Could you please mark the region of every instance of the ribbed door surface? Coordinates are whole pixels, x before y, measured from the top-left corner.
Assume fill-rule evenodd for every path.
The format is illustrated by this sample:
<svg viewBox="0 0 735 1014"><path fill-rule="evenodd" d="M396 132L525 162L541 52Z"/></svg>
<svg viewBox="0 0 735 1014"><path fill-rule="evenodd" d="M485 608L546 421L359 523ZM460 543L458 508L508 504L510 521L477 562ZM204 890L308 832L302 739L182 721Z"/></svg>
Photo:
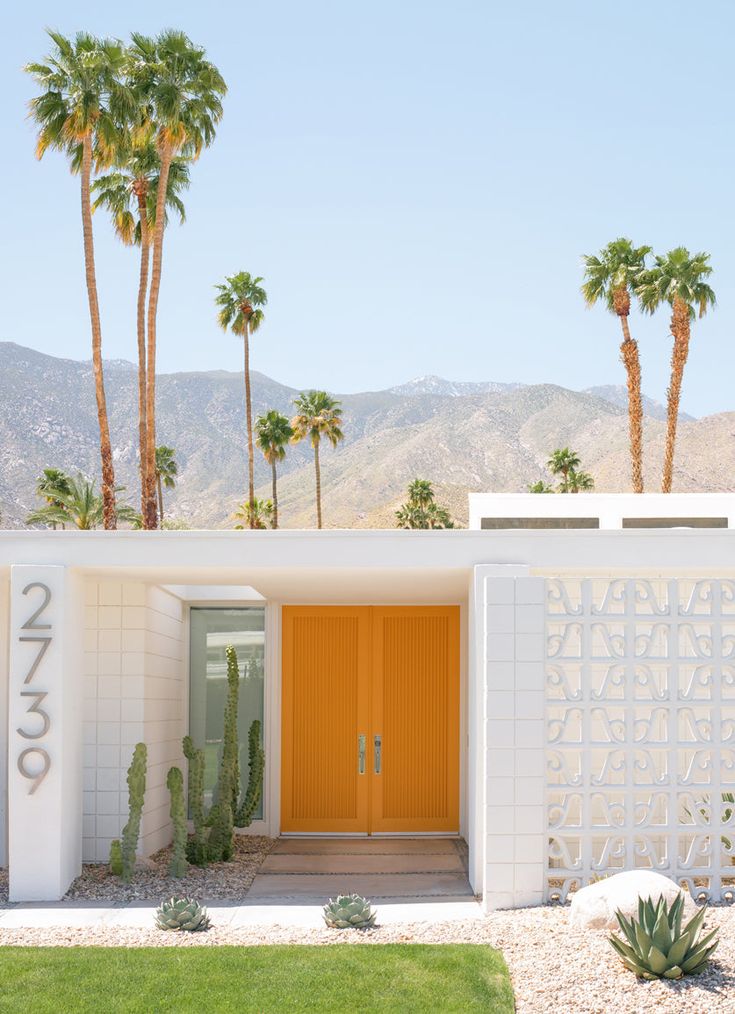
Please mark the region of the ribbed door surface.
<svg viewBox="0 0 735 1014"><path fill-rule="evenodd" d="M368 773L367 741L369 713L370 616L364 608L321 607L283 607L282 752L282 780L281 827L284 832L365 832L368 824ZM359 738L365 736L364 774L359 773Z"/></svg>
<svg viewBox="0 0 735 1014"><path fill-rule="evenodd" d="M459 611L457 607L407 607L403 608L374 608L373 613L372 711L372 736L380 736L380 771L376 774L374 762L371 789L371 832L457 832L459 828Z"/></svg>
<svg viewBox="0 0 735 1014"><path fill-rule="evenodd" d="M459 826L459 608L445 607L283 607L281 828L283 832L364 833L458 832ZM364 735L364 774L360 770L360 741Z"/></svg>

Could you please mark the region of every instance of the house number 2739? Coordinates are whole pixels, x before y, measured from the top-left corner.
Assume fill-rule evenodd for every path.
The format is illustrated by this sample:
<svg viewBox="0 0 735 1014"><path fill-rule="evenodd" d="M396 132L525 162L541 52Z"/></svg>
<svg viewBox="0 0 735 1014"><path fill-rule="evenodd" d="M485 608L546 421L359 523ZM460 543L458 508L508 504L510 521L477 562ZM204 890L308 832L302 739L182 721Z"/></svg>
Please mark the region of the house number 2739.
<svg viewBox="0 0 735 1014"><path fill-rule="evenodd" d="M23 624L20 630L30 632L19 636L19 642L28 642L38 645L37 650L24 678L20 697L31 699L27 708L28 722L16 729L17 734L31 743L18 754L17 765L19 773L31 782L28 793L33 795L50 770L51 762L48 752L41 743L51 727L50 717L42 706L48 692L32 687L33 680L53 638L52 625L42 621L43 615L51 601L52 595L48 586L40 582L31 582L23 589L22 594L26 596L33 594L39 602L33 612Z"/></svg>

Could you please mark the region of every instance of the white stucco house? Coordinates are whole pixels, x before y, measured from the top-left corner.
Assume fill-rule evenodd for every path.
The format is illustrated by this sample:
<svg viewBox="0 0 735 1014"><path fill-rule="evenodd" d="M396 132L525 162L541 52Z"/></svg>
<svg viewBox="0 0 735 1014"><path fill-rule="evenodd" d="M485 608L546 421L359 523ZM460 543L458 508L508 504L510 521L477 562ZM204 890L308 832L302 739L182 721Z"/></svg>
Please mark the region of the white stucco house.
<svg viewBox="0 0 735 1014"><path fill-rule="evenodd" d="M188 732L216 766L226 644L235 644L242 667L241 737L254 717L262 719L266 764L263 810L249 830L272 835L461 834L469 844L470 881L487 909L541 903L608 871L641 866L659 869L713 899L733 893L735 821L727 796L735 782L735 496L471 496L469 531L0 532L0 862L9 867L11 900L50 900L62 897L84 861L104 862L127 817L126 772L135 742L145 741L150 761L140 849L148 855L171 840L165 774L172 764L184 765L180 740Z"/></svg>

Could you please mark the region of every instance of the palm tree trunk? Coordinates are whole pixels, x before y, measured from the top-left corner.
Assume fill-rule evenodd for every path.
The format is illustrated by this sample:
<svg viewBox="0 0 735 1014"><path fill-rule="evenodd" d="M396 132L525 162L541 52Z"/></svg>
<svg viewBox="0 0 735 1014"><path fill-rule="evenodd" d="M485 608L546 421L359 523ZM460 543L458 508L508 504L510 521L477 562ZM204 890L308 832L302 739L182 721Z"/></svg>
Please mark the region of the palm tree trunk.
<svg viewBox="0 0 735 1014"><path fill-rule="evenodd" d="M277 488L277 477L276 464L275 459L271 462L272 472L272 491L273 513L273 529L278 529L278 511Z"/></svg>
<svg viewBox="0 0 735 1014"><path fill-rule="evenodd" d="M681 391L684 369L688 356L690 332L690 322L689 307L681 298L674 297L671 325L673 341L670 384L667 394L667 427L661 492L670 493L672 487L674 458L677 426Z"/></svg>
<svg viewBox="0 0 735 1014"><path fill-rule="evenodd" d="M319 461L319 445L317 442L314 446L314 453L316 480L316 496L317 518L317 524L318 530L322 528L321 492L320 462Z"/></svg>
<svg viewBox="0 0 735 1014"><path fill-rule="evenodd" d="M641 369L637 342L632 339L630 334L627 315L619 315L624 337L620 347L621 359L626 369L628 396L629 432L633 493L640 493L644 492L643 471L642 428L643 418L641 390Z"/></svg>
<svg viewBox="0 0 735 1014"><path fill-rule="evenodd" d="M141 488L141 515L145 514L146 438L147 424L146 398L147 394L146 377L146 303L150 257L149 235L147 213L147 186L143 187L142 182L137 192L141 233L141 250L137 313L138 377L139 441L139 449Z"/></svg>
<svg viewBox="0 0 735 1014"><path fill-rule="evenodd" d="M101 345L102 345L101 324L96 279L90 189L92 158L92 136L88 132L83 139L81 178L81 203L86 282L92 333L92 356L100 440L103 508L103 522L105 530L115 530L117 526L115 496L115 480L106 401Z"/></svg>
<svg viewBox="0 0 735 1014"><path fill-rule="evenodd" d="M155 447L156 331L157 319L157 310L161 279L163 242L165 221L165 207L169 173L173 153L171 146L167 143L161 148L160 155L161 162L158 186L151 272L151 280L148 304L147 335L148 344L147 352L146 401L146 452L144 528L154 530L157 526Z"/></svg>
<svg viewBox="0 0 735 1014"><path fill-rule="evenodd" d="M255 528L255 521L253 508L254 502L254 452L252 418L252 410L250 369L249 324L246 319L243 338L244 348L244 372L248 452L248 491L250 510L250 527Z"/></svg>
<svg viewBox="0 0 735 1014"><path fill-rule="evenodd" d="M163 504L163 491L162 476L159 474L157 478L158 496L158 506L159 526L162 530L163 518L164 514L163 513L164 509Z"/></svg>

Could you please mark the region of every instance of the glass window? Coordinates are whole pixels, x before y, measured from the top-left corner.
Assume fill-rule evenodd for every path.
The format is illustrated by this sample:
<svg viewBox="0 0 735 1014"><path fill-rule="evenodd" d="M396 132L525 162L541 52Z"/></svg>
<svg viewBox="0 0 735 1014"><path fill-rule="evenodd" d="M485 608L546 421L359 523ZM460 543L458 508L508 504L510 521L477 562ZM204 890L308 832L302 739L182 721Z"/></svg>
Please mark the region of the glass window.
<svg viewBox="0 0 735 1014"><path fill-rule="evenodd" d="M246 790L249 771L248 748L248 733L253 720L260 719L262 733L264 685L265 608L261 606L230 608L191 607L190 615L190 691L189 730L195 745L205 750L204 801L207 808L213 804L223 740L223 727L227 688L225 651L228 645L234 645L237 654L240 674L238 720L239 760L242 789ZM254 818L262 818L262 802Z"/></svg>

